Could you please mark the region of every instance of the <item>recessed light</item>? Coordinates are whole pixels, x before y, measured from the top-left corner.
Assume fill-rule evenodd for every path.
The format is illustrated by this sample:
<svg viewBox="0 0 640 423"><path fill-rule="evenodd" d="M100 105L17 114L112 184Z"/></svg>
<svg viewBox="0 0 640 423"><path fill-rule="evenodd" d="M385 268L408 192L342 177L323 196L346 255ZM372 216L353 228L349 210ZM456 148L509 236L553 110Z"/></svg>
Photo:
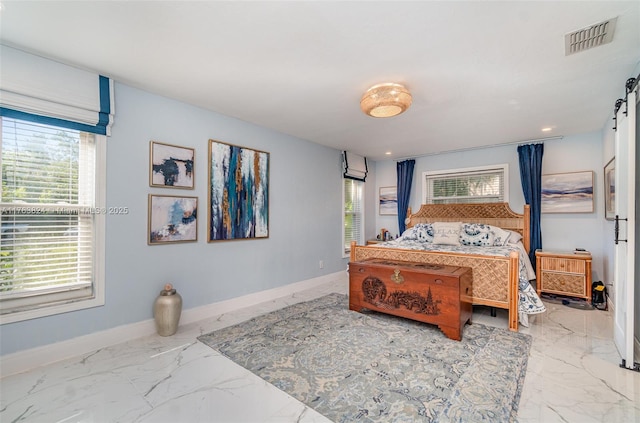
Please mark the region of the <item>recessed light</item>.
<svg viewBox="0 0 640 423"><path fill-rule="evenodd" d="M542 127L542 132L548 132L552 130L552 127L544 127L543 129Z"/></svg>
<svg viewBox="0 0 640 423"><path fill-rule="evenodd" d="M393 153L391 151L387 151L386 153L385 151L385 155L390 155Z"/></svg>

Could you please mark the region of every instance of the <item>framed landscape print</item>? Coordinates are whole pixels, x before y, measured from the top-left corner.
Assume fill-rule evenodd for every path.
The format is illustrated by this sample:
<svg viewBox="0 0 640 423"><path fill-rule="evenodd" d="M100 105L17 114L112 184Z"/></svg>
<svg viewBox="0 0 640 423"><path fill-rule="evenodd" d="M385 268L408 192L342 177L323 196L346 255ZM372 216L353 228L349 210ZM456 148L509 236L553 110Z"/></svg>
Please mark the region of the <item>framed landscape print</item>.
<svg viewBox="0 0 640 423"><path fill-rule="evenodd" d="M612 158L607 164L604 168L604 187L605 203L605 220L614 220L615 216L615 158Z"/></svg>
<svg viewBox="0 0 640 423"><path fill-rule="evenodd" d="M542 194L541 209L542 213L589 213L594 211L593 202L593 171L576 172L542 175Z"/></svg>
<svg viewBox="0 0 640 423"><path fill-rule="evenodd" d="M181 242L193 242L197 241L197 211L198 201L197 197L166 196L149 194L148 201L148 245L157 245Z"/></svg>
<svg viewBox="0 0 640 423"><path fill-rule="evenodd" d="M209 140L209 182L208 205L208 242L228 240L268 238L269 234L269 153L216 141Z"/></svg>
<svg viewBox="0 0 640 423"><path fill-rule="evenodd" d="M151 141L150 146L150 186L155 187L160 187L190 189L194 189L194 149L190 148L182 147Z"/></svg>
<svg viewBox="0 0 640 423"><path fill-rule="evenodd" d="M393 186L394 187L379 187L379 215L397 215L397 187Z"/></svg>

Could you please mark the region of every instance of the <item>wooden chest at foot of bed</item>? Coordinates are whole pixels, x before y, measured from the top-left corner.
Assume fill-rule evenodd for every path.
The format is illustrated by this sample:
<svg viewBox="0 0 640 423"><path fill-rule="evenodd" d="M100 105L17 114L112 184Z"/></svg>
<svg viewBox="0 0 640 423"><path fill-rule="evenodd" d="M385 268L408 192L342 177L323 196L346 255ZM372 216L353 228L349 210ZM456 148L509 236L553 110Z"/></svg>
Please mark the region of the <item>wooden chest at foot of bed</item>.
<svg viewBox="0 0 640 423"><path fill-rule="evenodd" d="M466 322L471 323L472 307L472 276L470 267L463 267L374 259L368 259L349 263L349 309L360 312L363 308L437 325L446 336L452 339L461 340L463 327Z"/></svg>

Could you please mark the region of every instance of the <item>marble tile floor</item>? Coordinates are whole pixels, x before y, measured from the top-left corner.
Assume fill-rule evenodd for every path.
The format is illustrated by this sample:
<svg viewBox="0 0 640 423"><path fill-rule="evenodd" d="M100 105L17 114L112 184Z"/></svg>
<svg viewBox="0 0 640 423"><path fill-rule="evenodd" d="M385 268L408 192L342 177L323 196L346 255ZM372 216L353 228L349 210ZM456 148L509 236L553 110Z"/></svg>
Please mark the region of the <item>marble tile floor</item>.
<svg viewBox="0 0 640 423"><path fill-rule="evenodd" d="M328 419L197 341L197 336L297 302L309 300L333 292L348 293L348 280L345 272L344 277L313 289L182 327L172 337L148 336L5 378L0 380L0 422L172 422L250 422L329 422ZM547 302L547 312L532 319L529 327L520 330L534 337L518 415L518 422L640 422L640 374L619 368L620 359L612 340L612 313L597 310L583 311ZM477 307L474 311L473 322L507 328L506 313L499 309L497 317L491 317L488 309Z"/></svg>

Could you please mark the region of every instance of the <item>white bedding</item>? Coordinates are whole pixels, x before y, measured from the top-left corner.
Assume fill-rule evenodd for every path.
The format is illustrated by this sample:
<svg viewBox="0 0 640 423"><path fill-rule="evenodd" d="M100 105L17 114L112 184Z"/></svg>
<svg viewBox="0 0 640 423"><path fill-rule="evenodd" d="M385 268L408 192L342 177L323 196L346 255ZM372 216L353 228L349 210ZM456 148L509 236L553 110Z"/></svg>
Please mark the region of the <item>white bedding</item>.
<svg viewBox="0 0 640 423"><path fill-rule="evenodd" d="M511 243L510 245L514 245L518 247L519 251L519 259L523 261L525 265L527 273L527 280L531 281L536 279L536 275L531 262L524 246L519 240L516 244Z"/></svg>

